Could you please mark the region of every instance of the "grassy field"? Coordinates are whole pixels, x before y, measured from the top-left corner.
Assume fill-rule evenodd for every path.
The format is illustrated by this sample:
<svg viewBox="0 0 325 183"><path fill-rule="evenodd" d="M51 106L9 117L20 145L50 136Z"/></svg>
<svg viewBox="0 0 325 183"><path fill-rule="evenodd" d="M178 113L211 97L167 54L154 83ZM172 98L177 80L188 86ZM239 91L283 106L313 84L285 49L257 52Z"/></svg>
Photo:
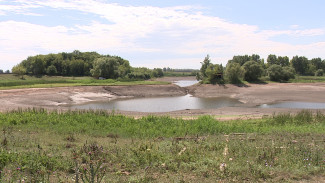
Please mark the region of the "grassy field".
<svg viewBox="0 0 325 183"><path fill-rule="evenodd" d="M155 84L168 84L168 82L156 81L146 80L148 81L122 81L110 79L102 80L98 80L91 77L73 77L51 76L53 77L47 76L38 77L25 75L23 80L21 77L16 76L12 74L0 74L0 89L5 89L28 88L45 88L52 87L75 86L86 86L109 85L133 85L150 84L148 85Z"/></svg>
<svg viewBox="0 0 325 183"><path fill-rule="evenodd" d="M150 80L144 81L138 81L116 80L110 79L102 80L98 80L91 77L74 77L50 76L46 76L38 77L25 75L23 80L20 76L16 76L12 74L0 74L0 90L3 89L31 88L44 88L53 87L76 86L88 86L111 85L136 85L147 84L151 85L158 84L169 84L169 82L157 81ZM296 76L296 78L289 81L289 83L306 83L325 82L325 77L307 76ZM181 73L183 72L172 72L170 73L166 72L166 77L189 76L192 74L189 72ZM272 81L268 81L267 78L262 78L258 83L273 83ZM249 82L243 81L244 84L248 84Z"/></svg>
<svg viewBox="0 0 325 183"><path fill-rule="evenodd" d="M297 83L310 83L321 82L325 82L325 76L296 76L296 78L291 80L290 81L290 82Z"/></svg>
<svg viewBox="0 0 325 183"><path fill-rule="evenodd" d="M31 109L27 111L15 111L7 113L0 113L1 142L0 159L0 182L18 182L23 180L27 182L84 182L118 182L253 182L288 182L320 180L325 180L325 115L318 113L314 115L307 110L295 115L284 114L262 119L229 121L223 122L218 121L209 116L203 116L193 120L187 120L164 117L147 116L139 119L107 113L102 111L62 112Z"/></svg>

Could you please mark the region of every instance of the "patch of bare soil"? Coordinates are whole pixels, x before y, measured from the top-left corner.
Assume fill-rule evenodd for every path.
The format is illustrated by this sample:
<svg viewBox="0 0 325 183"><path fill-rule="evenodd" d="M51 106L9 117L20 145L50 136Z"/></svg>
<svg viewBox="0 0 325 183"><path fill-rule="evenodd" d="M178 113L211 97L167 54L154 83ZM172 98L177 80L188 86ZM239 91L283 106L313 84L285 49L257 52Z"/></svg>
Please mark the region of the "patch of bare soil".
<svg viewBox="0 0 325 183"><path fill-rule="evenodd" d="M12 110L20 108L34 108L63 109L69 109L68 106L96 101L108 101L121 98L140 97L167 96L180 96L186 94L186 89L180 87L175 85L136 85L132 86L90 86L68 87L46 88L24 89L0 90L0 110L5 111Z"/></svg>

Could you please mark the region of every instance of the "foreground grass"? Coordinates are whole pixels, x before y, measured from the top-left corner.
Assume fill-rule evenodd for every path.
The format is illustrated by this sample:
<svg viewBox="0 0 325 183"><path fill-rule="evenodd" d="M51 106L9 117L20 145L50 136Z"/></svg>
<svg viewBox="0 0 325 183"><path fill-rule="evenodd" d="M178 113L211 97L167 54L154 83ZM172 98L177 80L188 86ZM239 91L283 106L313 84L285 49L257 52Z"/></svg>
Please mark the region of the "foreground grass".
<svg viewBox="0 0 325 183"><path fill-rule="evenodd" d="M241 120L222 122L216 120L208 116L203 116L194 120L186 120L163 117L149 116L137 119L124 116L111 114L101 111L67 112L61 113L42 110L29 110L0 113L1 142L0 161L0 176L1 182L15 182L22 180L30 182L81 182L82 177L87 182L98 182L96 178L103 178L102 182L213 182L222 181L227 182L240 181L257 182L262 181L273 182L305 180L309 181L314 178L323 180L325 176L325 135L325 116L320 113L314 115L306 110L294 116L286 114L255 120ZM85 175L91 178L87 181Z"/></svg>
<svg viewBox="0 0 325 183"><path fill-rule="evenodd" d="M98 80L91 77L70 77L52 76L53 77L46 76L39 77L29 76L25 75L23 80L21 78L12 74L0 74L0 89L7 89L30 88L46 88L53 87L76 86L91 86L114 85L142 85L146 84L150 85L157 84L169 84L168 82L156 81L122 81L110 79L102 80Z"/></svg>

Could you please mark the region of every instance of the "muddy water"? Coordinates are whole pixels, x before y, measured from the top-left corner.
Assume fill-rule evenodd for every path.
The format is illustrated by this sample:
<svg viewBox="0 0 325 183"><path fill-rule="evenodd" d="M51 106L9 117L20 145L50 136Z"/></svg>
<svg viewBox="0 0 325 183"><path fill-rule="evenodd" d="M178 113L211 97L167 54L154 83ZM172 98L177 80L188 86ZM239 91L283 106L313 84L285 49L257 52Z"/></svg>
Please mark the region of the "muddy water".
<svg viewBox="0 0 325 183"><path fill-rule="evenodd" d="M126 111L149 112L168 112L180 110L193 109L213 109L230 106L235 106L241 103L238 100L229 98L201 98L193 97L190 95L185 95L187 96L167 97L143 98L136 98L119 100L115 100L107 102L99 102L91 103L80 105L72 106L71 109L87 109L120 110Z"/></svg>

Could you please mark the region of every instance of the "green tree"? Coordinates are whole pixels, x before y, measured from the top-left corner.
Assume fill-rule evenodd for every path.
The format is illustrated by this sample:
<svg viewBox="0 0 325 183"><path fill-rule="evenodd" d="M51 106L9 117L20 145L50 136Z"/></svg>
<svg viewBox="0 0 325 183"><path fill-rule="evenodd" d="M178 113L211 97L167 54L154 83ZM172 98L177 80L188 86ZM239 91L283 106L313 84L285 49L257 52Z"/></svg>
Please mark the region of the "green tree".
<svg viewBox="0 0 325 183"><path fill-rule="evenodd" d="M316 69L319 70L317 69L322 69L324 65L323 60L322 62L321 58L314 58L310 60L310 63L315 66Z"/></svg>
<svg viewBox="0 0 325 183"><path fill-rule="evenodd" d="M237 84L241 83L241 79L243 78L244 72L243 68L241 67L239 63L231 63L231 62L227 64L225 73L225 77L227 81L233 84Z"/></svg>
<svg viewBox="0 0 325 183"><path fill-rule="evenodd" d="M57 75L57 70L55 66L53 65L52 65L48 67L47 70L47 74L52 76Z"/></svg>
<svg viewBox="0 0 325 183"><path fill-rule="evenodd" d="M70 74L74 76L83 76L85 71L84 68L85 70L85 65L84 61L80 60L72 60L70 63Z"/></svg>
<svg viewBox="0 0 325 183"><path fill-rule="evenodd" d="M139 80L137 79L145 80L150 79L152 74L152 71L150 69L143 67L139 67L141 68L132 68L130 73L128 73L126 77L130 79Z"/></svg>
<svg viewBox="0 0 325 183"><path fill-rule="evenodd" d="M210 57L208 54L204 59L202 63L201 61L201 65L200 72L197 76L197 80L202 80L207 77L206 71L207 69L211 63Z"/></svg>
<svg viewBox="0 0 325 183"><path fill-rule="evenodd" d="M21 79L24 79L24 74L26 74L26 68L19 64L19 65L14 66L12 69L12 73L14 73L16 75L21 77Z"/></svg>
<svg viewBox="0 0 325 183"><path fill-rule="evenodd" d="M316 66L312 64L309 62L308 65L306 72L305 70L305 75L307 75L311 76L315 75L316 70L317 70Z"/></svg>
<svg viewBox="0 0 325 183"><path fill-rule="evenodd" d="M252 54L251 56L247 55L243 55L233 56L232 60L229 60L228 63L231 62L239 63L242 67L246 62L250 61L254 61L262 65L264 64L264 60L260 58L261 57L257 54Z"/></svg>
<svg viewBox="0 0 325 183"><path fill-rule="evenodd" d="M259 77L261 77L264 71L262 67L258 62L254 61L250 61L246 62L243 66L244 72L244 79L247 81L257 81Z"/></svg>
<svg viewBox="0 0 325 183"><path fill-rule="evenodd" d="M228 63L231 62L237 63L241 65L241 66L245 64L246 62L251 60L250 56L246 55L243 56L239 55L237 56L233 56L232 60L229 60Z"/></svg>
<svg viewBox="0 0 325 183"><path fill-rule="evenodd" d="M203 78L203 82L209 84L216 84L216 83L220 84L224 83L223 76L223 66L218 64L209 64L205 72L207 77Z"/></svg>
<svg viewBox="0 0 325 183"><path fill-rule="evenodd" d="M268 67L275 64L278 64L278 60L276 55L270 54L269 56L268 54L267 63Z"/></svg>
<svg viewBox="0 0 325 183"><path fill-rule="evenodd" d="M267 59L267 66L270 67L270 66L275 64L278 65L285 67L283 66L289 66L289 58L286 56L282 57L282 56L277 57L276 55L270 54Z"/></svg>
<svg viewBox="0 0 325 183"><path fill-rule="evenodd" d="M271 81L287 81L292 78L294 78L294 69L290 67L283 67L279 65L274 64L269 67L267 71Z"/></svg>
<svg viewBox="0 0 325 183"><path fill-rule="evenodd" d="M0 74L3 74L4 72L1 68L0 70Z"/></svg>
<svg viewBox="0 0 325 183"><path fill-rule="evenodd" d="M285 56L281 57L283 56L279 56L277 59L277 64L283 66L284 67L285 66L289 66L290 62L289 61L289 57Z"/></svg>
<svg viewBox="0 0 325 183"><path fill-rule="evenodd" d="M118 76L122 78L126 77L128 73L132 72L131 71L131 67L128 61L123 61L125 62L119 62L122 64L118 66Z"/></svg>
<svg viewBox="0 0 325 183"><path fill-rule="evenodd" d="M292 58L291 63L292 67L295 69L296 73L302 75L306 75L306 74L308 70L309 65L308 60L306 57L300 57L296 56Z"/></svg>
<svg viewBox="0 0 325 183"><path fill-rule="evenodd" d="M94 63L93 68L91 71L92 76L97 77L102 77L111 79L115 79L118 78L118 67L119 65L116 58L103 57L101 58L97 58Z"/></svg>
<svg viewBox="0 0 325 183"><path fill-rule="evenodd" d="M324 73L323 69L319 69L315 72L315 76L323 76L324 74Z"/></svg>
<svg viewBox="0 0 325 183"><path fill-rule="evenodd" d="M197 74L197 80L202 80L202 82L208 84L223 83L223 69L222 65L214 64L212 64L210 59L209 55L207 55L201 64L200 72L198 73Z"/></svg>
<svg viewBox="0 0 325 183"><path fill-rule="evenodd" d="M27 59L31 59L30 65L30 69L33 75L43 75L45 72L45 61L43 56L42 55L38 55L34 57L30 57Z"/></svg>
<svg viewBox="0 0 325 183"><path fill-rule="evenodd" d="M163 77L164 75L163 70L160 68L154 68L153 71L153 76L156 77Z"/></svg>

